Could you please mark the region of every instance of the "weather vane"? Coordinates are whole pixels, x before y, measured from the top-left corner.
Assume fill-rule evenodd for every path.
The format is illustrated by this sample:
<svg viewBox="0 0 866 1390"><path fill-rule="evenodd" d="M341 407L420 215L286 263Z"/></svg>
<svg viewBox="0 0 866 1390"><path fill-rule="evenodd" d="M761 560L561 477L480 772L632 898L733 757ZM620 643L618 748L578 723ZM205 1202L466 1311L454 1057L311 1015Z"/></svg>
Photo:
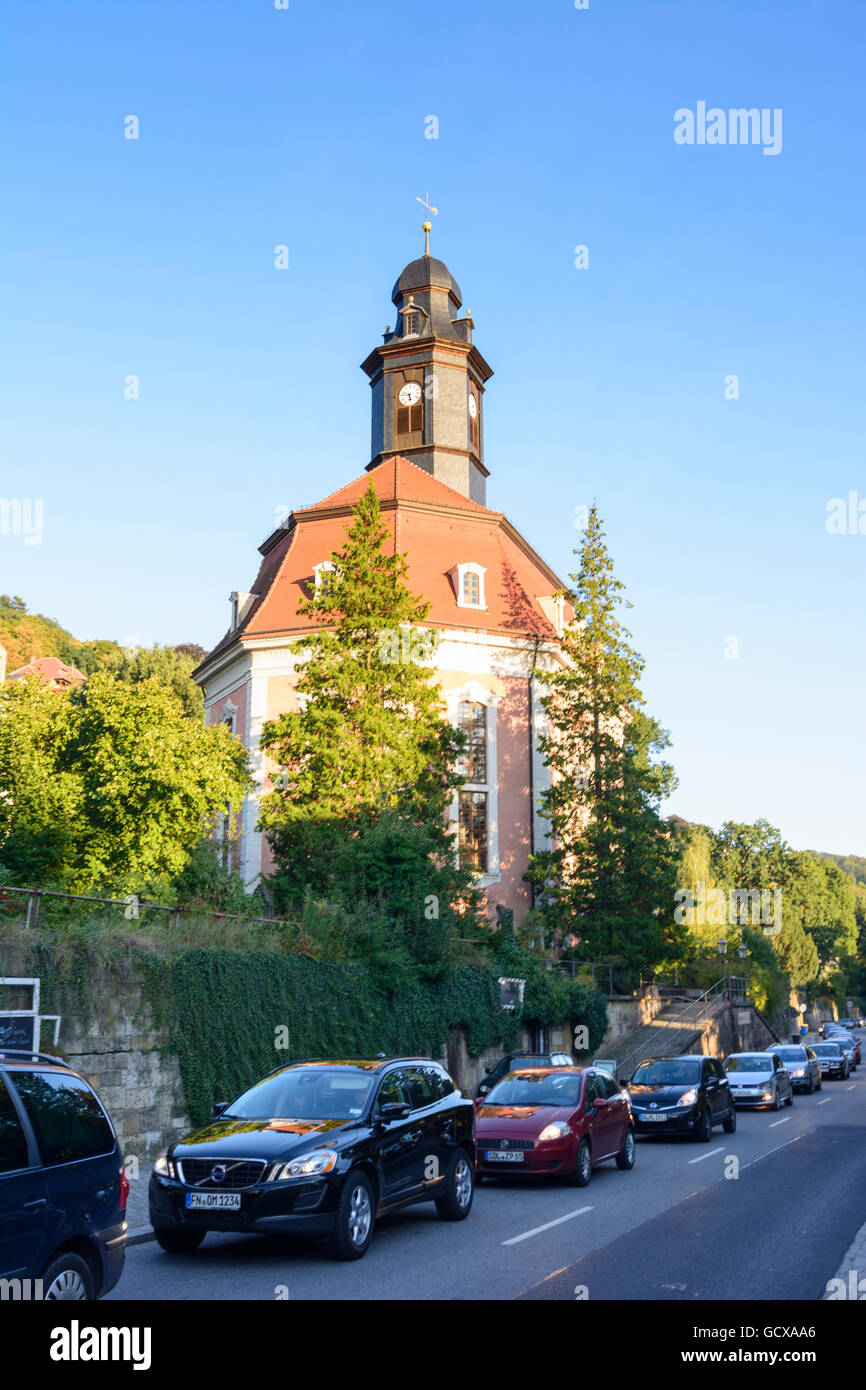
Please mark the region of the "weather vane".
<svg viewBox="0 0 866 1390"><path fill-rule="evenodd" d="M438 215L438 209L429 203L429 190L424 198L416 197L417 201L427 208L429 214L434 215ZM423 225L423 229L425 233L425 255L429 256L429 236L432 229L432 223L428 220Z"/></svg>

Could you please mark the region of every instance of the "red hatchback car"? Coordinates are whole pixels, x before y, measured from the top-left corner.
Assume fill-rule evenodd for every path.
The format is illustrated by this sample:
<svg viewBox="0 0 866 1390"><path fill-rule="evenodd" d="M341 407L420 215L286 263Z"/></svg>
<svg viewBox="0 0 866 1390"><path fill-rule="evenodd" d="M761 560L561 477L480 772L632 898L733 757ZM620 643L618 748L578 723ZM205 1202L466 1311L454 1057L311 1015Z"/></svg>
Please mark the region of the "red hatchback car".
<svg viewBox="0 0 866 1390"><path fill-rule="evenodd" d="M476 1101L476 1178L508 1173L536 1177L559 1176L582 1188L589 1183L593 1166L607 1159L615 1159L619 1168L628 1170L634 1167L636 1147L629 1100L611 1076L593 1068L569 1067L518 1069L504 1077L483 1100Z"/></svg>

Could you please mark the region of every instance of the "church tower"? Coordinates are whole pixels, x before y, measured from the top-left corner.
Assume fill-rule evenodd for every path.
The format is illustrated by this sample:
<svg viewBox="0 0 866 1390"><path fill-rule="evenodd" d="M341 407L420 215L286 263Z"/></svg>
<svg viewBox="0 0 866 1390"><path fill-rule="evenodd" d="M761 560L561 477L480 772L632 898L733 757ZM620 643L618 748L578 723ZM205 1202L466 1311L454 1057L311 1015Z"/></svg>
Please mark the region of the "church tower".
<svg viewBox="0 0 866 1390"><path fill-rule="evenodd" d="M461 290L443 262L429 255L430 223L425 223L425 254L405 267L393 288L392 299L397 311L396 327L387 329L382 340L362 364L372 387L372 456L368 471L398 453L473 501L485 506L487 469L484 464L483 433L483 393L492 370L472 342L473 322L468 311L460 318Z"/></svg>

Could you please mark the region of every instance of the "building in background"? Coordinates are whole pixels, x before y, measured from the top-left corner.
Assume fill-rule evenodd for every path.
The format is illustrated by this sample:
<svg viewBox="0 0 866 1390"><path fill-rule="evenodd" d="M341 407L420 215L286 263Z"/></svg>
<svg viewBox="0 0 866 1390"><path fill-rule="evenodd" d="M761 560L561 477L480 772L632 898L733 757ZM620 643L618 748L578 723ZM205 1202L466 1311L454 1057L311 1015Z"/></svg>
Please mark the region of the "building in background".
<svg viewBox="0 0 866 1390"><path fill-rule="evenodd" d="M40 657L8 674L8 681L38 676L42 684L54 690L65 690L78 683L85 683L88 679L85 673L55 657ZM2 659L3 666L5 666L5 650Z"/></svg>

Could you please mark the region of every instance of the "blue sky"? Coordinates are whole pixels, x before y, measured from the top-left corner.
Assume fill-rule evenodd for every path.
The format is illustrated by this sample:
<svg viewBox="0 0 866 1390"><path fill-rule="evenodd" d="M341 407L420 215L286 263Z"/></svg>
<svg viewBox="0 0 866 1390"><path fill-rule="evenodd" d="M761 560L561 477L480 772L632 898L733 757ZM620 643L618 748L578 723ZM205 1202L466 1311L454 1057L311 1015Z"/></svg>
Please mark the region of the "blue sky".
<svg viewBox="0 0 866 1390"><path fill-rule="evenodd" d="M431 248L453 269L476 322L475 341L496 371L485 397L489 505L505 511L560 574L570 571L575 508L597 500L619 573L627 585L648 707L670 731L680 786L669 809L712 824L767 816L795 846L866 854L864 535L826 533L828 499L866 493L863 447L863 6L844 3L593 0L579 12L571 0L406 6L378 0L289 0L127 0L6 0L2 52L3 305L1 498L43 498L43 543L0 534L0 586L84 637L210 644L225 630L230 590L249 588L277 508L311 503L361 472L369 457L369 387L358 366L394 315L388 294L400 268L422 250L420 193L439 206ZM782 147L675 144L674 112L698 105L782 109ZM289 246L289 270L274 270L274 245ZM139 376L140 400L123 398L127 375ZM126 116L139 117L140 139L124 139ZM589 269L575 269L574 246L589 247ZM724 399L728 375L739 377L739 400ZM439 139L425 139L427 116L438 116ZM739 657L725 658L726 638L738 638Z"/></svg>

